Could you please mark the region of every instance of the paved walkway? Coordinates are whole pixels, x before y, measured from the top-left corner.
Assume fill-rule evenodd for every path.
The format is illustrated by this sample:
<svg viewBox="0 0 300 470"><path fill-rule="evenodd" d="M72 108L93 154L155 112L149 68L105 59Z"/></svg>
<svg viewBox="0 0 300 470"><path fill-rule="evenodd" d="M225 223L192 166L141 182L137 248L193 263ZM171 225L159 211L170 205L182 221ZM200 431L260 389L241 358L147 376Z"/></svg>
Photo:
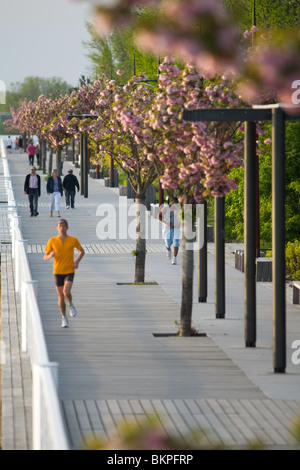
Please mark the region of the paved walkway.
<svg viewBox="0 0 300 470"><path fill-rule="evenodd" d="M200 426L204 432L204 444L220 443L234 448L249 445L249 442L259 438L268 446L286 449L294 444L291 430L300 408L300 365L293 365L291 343L300 338L299 307L287 302L287 374L273 374L272 355L272 290L270 284L257 283L258 315L258 335L257 348L244 348L244 308L243 291L244 275L234 269L233 246L226 247L226 318L216 320L214 313L214 244L209 244L208 266L209 284L208 302L202 305L197 302L197 275L195 281L193 320L195 327L207 335L202 337L180 338L168 335L177 332L174 322L179 320L181 289L181 256L177 266L172 266L166 258L161 240L149 240L146 267L148 286L130 286L134 276L134 259L130 253L134 247L133 240L98 240L104 229L103 216L111 229L116 218L116 233L122 235L125 220L134 227L133 213L118 210L125 199L119 199L118 190L104 187L102 182L89 178L89 199L76 195L76 210L67 210L62 201L62 216L69 220L69 234L77 236L87 251L76 275L73 289L74 301L79 313L78 318L71 320L69 330L61 329L51 263L43 261L42 252L49 237L56 235L56 217L49 218L49 203L43 182L38 217L30 219L27 200L23 193L24 178L29 169L27 156L9 155L10 169L22 223L23 235L28 241L28 249L33 278L38 280L38 299L51 362L59 362L59 392L72 448L79 448L88 436L105 436L111 433L119 423L134 420L138 425L148 414L159 413L165 432L185 440L188 432ZM149 218L149 229L155 237L158 232L158 221ZM71 164L65 163L64 173ZM287 288L289 300L291 289Z"/></svg>

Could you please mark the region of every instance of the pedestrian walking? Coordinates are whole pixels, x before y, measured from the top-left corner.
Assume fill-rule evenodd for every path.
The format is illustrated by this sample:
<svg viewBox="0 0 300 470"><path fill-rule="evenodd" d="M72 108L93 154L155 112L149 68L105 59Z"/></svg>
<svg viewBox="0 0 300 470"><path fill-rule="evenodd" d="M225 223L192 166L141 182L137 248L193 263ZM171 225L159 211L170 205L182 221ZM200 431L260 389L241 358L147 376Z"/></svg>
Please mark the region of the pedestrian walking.
<svg viewBox="0 0 300 470"><path fill-rule="evenodd" d="M63 190L62 181L58 173L57 169L52 170L52 174L48 179L46 187L47 193L50 197L50 214L51 218L53 215L53 211L56 210L57 212L58 217L60 217L60 207L61 197L63 194Z"/></svg>
<svg viewBox="0 0 300 470"><path fill-rule="evenodd" d="M30 143L27 148L27 150L29 161L29 165L34 165L34 158L36 151L36 147L34 146L32 141L30 141Z"/></svg>
<svg viewBox="0 0 300 470"><path fill-rule="evenodd" d="M75 200L76 188L78 193L80 188L79 183L77 177L73 174L73 170L69 169L67 174L64 178L63 182L63 186L65 194L66 206L68 210L70 207L74 209L75 207L74 202L75 204Z"/></svg>
<svg viewBox="0 0 300 470"><path fill-rule="evenodd" d="M165 244L167 251L167 258L170 260L172 256L172 265L177 265L177 257L180 245L181 227L180 215L181 213L181 208L176 197L172 197L170 201L169 205L163 207L159 212L158 217L161 222L165 225L163 233ZM171 248L172 244L174 248L173 258Z"/></svg>
<svg viewBox="0 0 300 470"><path fill-rule="evenodd" d="M38 210L38 198L40 197L41 193L41 182L40 177L36 172L36 168L33 166L30 171L30 174L27 175L25 179L24 188L24 194L28 195L29 202L30 212L31 217L39 215Z"/></svg>
<svg viewBox="0 0 300 470"><path fill-rule="evenodd" d="M6 144L7 152L10 153L11 153L12 145L12 140L10 136L8 136L7 141L7 146Z"/></svg>
<svg viewBox="0 0 300 470"><path fill-rule="evenodd" d="M20 135L18 140L19 152L22 153L23 153L23 139Z"/></svg>
<svg viewBox="0 0 300 470"><path fill-rule="evenodd" d="M57 223L56 228L58 232L58 236L49 239L45 249L44 260L54 259L53 271L55 280L55 284L58 297L58 303L62 320L61 327L64 328L68 327L68 321L66 315L66 301L68 305L70 317L74 317L77 315L77 311L72 301L72 293L71 293L76 269L78 269L79 264L85 253L78 239L67 234L68 230L68 222L64 219L60 219ZM79 251L79 255L75 262L74 260L74 252L75 248Z"/></svg>

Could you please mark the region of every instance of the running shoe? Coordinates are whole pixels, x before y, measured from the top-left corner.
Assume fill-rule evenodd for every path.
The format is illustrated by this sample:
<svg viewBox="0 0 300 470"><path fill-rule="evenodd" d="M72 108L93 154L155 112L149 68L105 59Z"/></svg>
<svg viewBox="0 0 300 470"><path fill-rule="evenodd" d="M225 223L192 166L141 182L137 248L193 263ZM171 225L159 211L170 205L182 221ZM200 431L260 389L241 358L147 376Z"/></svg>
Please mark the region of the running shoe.
<svg viewBox="0 0 300 470"><path fill-rule="evenodd" d="M70 317L75 317L77 314L77 312L75 307L72 302L69 306L69 313Z"/></svg>
<svg viewBox="0 0 300 470"><path fill-rule="evenodd" d="M67 328L68 326L68 321L66 317L62 317L62 322L61 327L63 328Z"/></svg>

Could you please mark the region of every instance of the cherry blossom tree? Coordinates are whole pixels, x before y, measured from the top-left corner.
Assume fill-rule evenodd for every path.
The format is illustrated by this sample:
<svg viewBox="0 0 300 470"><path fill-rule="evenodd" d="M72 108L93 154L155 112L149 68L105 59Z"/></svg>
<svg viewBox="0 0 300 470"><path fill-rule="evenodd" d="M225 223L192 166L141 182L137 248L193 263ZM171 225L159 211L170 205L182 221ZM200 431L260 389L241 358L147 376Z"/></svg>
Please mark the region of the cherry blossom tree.
<svg viewBox="0 0 300 470"><path fill-rule="evenodd" d="M166 58L160 67L160 71L157 94L149 114L149 125L158 133L155 137L153 151L148 157L157 164L163 188L171 190L176 194L182 204L183 211L182 228L182 258L183 267L180 335L188 337L191 333L193 270L193 249L189 246L194 230L189 229L194 220L194 210L195 204L201 203L211 195L222 198L228 191L237 187L235 180L229 178L228 174L231 169L242 164L243 140L238 136L238 124L225 122L215 123L187 122L183 121L183 110L188 109L234 107L242 105L240 101L233 92L229 82L221 77L212 81L206 79L198 74L195 68L188 66L181 72L174 63L174 59Z"/></svg>
<svg viewBox="0 0 300 470"><path fill-rule="evenodd" d="M108 156L123 169L135 192L136 212L136 245L135 283L144 283L145 275L146 241L145 225L146 227L146 191L157 177L156 167L148 158L148 149L151 142L151 128L146 128L144 118L155 95L154 89L145 83L146 75L134 77L123 87L117 85L115 80L109 80L104 73L89 90L85 89L78 91L77 97L74 95L71 101L74 110L85 112L89 111L96 119L92 119L87 116L83 119L75 118L70 122L70 132L72 127L74 132L76 128L81 133L87 133L97 146L98 152L95 158L98 161Z"/></svg>
<svg viewBox="0 0 300 470"><path fill-rule="evenodd" d="M212 82L202 77L191 65L180 72L173 59L167 58L160 67L158 89L154 89L145 83L146 76L134 77L123 87L117 86L114 80L108 80L105 75L89 90L85 88L70 100L75 111L85 112L89 110L96 119L74 119L71 123L80 133L85 132L97 143L100 155L109 155L123 168L136 193L137 211L137 236L135 282L144 282L146 246L144 232L145 222L143 216L146 190L159 174L164 189L176 191L182 204L197 204L206 199L209 195L222 196L230 190L236 188L236 182L227 176L230 169L241 164L241 155L242 143L234 141L237 129L235 125L224 123L189 123L183 121L183 109L193 109L201 107L239 106L240 102L234 94L227 81L220 77ZM183 236L183 285L181 323L181 335L191 335L193 261L193 252L186 247L189 241ZM182 224L184 234L185 219ZM190 215L185 211L186 218Z"/></svg>
<svg viewBox="0 0 300 470"><path fill-rule="evenodd" d="M7 120L5 125L9 128L17 129L20 134L27 136L27 134L31 135L35 133L36 126L34 121L32 117L34 113L34 102L25 99L21 101L20 100L18 109L11 108L12 120Z"/></svg>
<svg viewBox="0 0 300 470"><path fill-rule="evenodd" d="M246 55L248 48L238 32L238 27L225 9L220 0L114 0L109 2L105 0L98 0L93 3L95 13L94 28L101 35L108 34L114 26L118 28L134 25L136 32L136 40L138 45L149 51L163 55L173 55L193 64L199 72L211 75L230 72L242 85L242 89L247 100L252 102L262 89L269 94L271 88L276 98L290 104L299 104L299 89L300 63L299 59L300 49L300 34L298 24L295 29L291 27L283 28L279 31L267 32L261 32L261 37L250 49ZM147 10L151 11L151 15L143 15Z"/></svg>
<svg viewBox="0 0 300 470"><path fill-rule="evenodd" d="M44 115L43 119L42 132L44 136L46 136L50 145L56 152L56 167L59 175L61 170L61 152L64 147L70 143L70 137L67 133L68 123L69 125L68 116L71 111L70 100L70 95L66 94L67 95L61 95L48 102L47 117Z"/></svg>
<svg viewBox="0 0 300 470"><path fill-rule="evenodd" d="M61 95L54 99L54 100L44 95L40 95L36 102L23 100L16 111L12 109L12 121L14 126L18 129L20 133L27 133L30 135L37 135L40 140L46 140L53 149L57 150L57 166L59 172L60 164L60 154L61 150L68 142L68 136L66 132L68 123L67 116L70 111L70 99L69 95Z"/></svg>

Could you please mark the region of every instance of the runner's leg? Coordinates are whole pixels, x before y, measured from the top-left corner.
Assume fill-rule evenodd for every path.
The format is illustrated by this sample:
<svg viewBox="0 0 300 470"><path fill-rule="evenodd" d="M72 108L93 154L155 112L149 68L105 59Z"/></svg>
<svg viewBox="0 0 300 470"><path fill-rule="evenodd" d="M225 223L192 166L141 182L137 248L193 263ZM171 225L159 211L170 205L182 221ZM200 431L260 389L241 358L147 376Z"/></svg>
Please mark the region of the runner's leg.
<svg viewBox="0 0 300 470"><path fill-rule="evenodd" d="M58 296L58 303L62 317L65 317L66 313L66 309L64 291L64 286L56 286L56 288Z"/></svg>
<svg viewBox="0 0 300 470"><path fill-rule="evenodd" d="M63 293L64 297L69 305L72 303L72 298L71 291L73 283L72 281L66 280L64 283L63 289Z"/></svg>

